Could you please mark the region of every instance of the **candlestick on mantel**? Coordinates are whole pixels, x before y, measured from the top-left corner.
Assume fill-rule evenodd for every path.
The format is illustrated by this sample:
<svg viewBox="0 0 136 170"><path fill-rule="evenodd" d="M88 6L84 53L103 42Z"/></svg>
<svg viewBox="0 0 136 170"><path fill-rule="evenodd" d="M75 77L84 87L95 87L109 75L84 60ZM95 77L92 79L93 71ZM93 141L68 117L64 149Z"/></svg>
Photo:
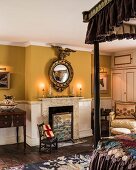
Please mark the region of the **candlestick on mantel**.
<svg viewBox="0 0 136 170"><path fill-rule="evenodd" d="M79 84L77 86L79 90L79 95L81 98L82 94L82 86L83 85Z"/></svg>
<svg viewBox="0 0 136 170"><path fill-rule="evenodd" d="M50 83L49 90L49 96L52 96L52 87Z"/></svg>
<svg viewBox="0 0 136 170"><path fill-rule="evenodd" d="M44 99L45 95L45 85L46 84L42 83L41 82L40 87L42 90L42 96Z"/></svg>
<svg viewBox="0 0 136 170"><path fill-rule="evenodd" d="M44 99L45 95L45 89L42 89L42 96Z"/></svg>
<svg viewBox="0 0 136 170"><path fill-rule="evenodd" d="M72 86L70 89L70 96L73 97L74 97L74 88Z"/></svg>

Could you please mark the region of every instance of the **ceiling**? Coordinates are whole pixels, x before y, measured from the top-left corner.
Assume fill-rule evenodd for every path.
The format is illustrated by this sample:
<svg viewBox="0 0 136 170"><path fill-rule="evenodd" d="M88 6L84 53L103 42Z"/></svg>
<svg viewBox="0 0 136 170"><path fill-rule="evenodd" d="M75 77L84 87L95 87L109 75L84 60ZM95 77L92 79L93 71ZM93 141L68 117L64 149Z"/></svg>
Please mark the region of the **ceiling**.
<svg viewBox="0 0 136 170"><path fill-rule="evenodd" d="M87 23L83 23L83 19L82 12L91 8L100 0L67 0L69 1L63 0L26 0L0 0L0 39L1 43L7 42L14 43L18 43L22 44L28 42L47 44L56 44L68 46L72 46L77 47L81 49L89 50L93 49L93 45L85 45L84 40L85 42L85 36L87 28ZM120 41L115 41L107 43L100 43L100 50L104 52L112 52L136 48L136 40L124 40Z"/></svg>

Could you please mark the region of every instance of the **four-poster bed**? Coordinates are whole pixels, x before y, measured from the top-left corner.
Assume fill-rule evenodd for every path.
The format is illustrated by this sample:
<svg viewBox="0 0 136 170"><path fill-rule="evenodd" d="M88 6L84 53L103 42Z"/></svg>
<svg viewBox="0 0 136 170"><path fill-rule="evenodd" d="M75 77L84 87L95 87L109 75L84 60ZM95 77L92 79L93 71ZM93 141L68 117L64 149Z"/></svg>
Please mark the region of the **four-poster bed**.
<svg viewBox="0 0 136 170"><path fill-rule="evenodd" d="M99 43L108 41L112 41L117 39L120 40L125 38L128 39L136 39L136 1L134 0L101 0L101 1L88 11L84 11L83 14L83 20L84 22L88 22L88 26L87 30L85 43L88 44L94 44L94 145L96 149L98 143L101 138L100 133L100 97L99 76ZM98 153L92 153L95 158L91 164L89 169L106 169L106 163L107 165L107 169L117 169L117 167L124 169L131 169L136 168L136 146L134 143L136 143L136 138L134 137L133 139L129 137L126 137L128 143L130 143L130 141L134 141L133 142L132 146L128 145L128 147L131 147L134 153L130 152L131 156L133 153L135 156L128 162L125 165L117 164L114 166L112 166L106 162L106 156L108 156L108 152L103 153L101 156L101 152L96 151L94 151ZM105 150L106 147L100 147L100 151ZM119 159L116 159L114 154L114 161L111 164L114 162L119 161ZM99 160L103 160L103 165L98 167L102 162ZM113 158L109 158L110 161L113 160ZM118 148L122 146L120 145L119 144ZM105 153L105 157L102 159L104 155ZM116 140L118 139L114 139L112 140ZM125 144L125 148L127 147ZM131 164L132 166L128 165ZM104 143L106 142L105 140Z"/></svg>

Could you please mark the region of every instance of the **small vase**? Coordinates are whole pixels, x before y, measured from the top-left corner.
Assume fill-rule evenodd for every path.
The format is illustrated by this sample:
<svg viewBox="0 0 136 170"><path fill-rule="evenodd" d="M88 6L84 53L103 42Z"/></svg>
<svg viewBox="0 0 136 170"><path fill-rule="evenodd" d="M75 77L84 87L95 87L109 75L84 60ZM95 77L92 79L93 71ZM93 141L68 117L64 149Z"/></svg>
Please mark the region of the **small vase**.
<svg viewBox="0 0 136 170"><path fill-rule="evenodd" d="M5 99L0 103L0 109L3 111L10 111L15 109L17 105L17 103L15 103L14 98L15 97L11 96L4 95Z"/></svg>
<svg viewBox="0 0 136 170"><path fill-rule="evenodd" d="M14 98L15 97L11 96L4 95L5 99L3 101L4 104L8 105L12 105L16 102L14 102Z"/></svg>

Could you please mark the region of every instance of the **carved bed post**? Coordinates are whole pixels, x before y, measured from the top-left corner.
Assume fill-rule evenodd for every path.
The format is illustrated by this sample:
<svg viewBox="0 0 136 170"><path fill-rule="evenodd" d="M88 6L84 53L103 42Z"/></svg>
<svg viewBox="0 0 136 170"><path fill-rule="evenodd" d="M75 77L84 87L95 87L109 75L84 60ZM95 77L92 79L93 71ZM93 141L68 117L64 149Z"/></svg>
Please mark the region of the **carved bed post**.
<svg viewBox="0 0 136 170"><path fill-rule="evenodd" d="M136 19L136 6L134 2L134 0L128 0L130 1L124 0L100 0L94 7L87 11L83 11L83 22L88 22L88 27L87 29L85 43L88 44L94 44L94 111L95 109L94 118L94 144L96 148L96 146L100 138L100 95L99 90L100 92L99 81L99 43L101 42L112 41L118 39L120 40L125 38L128 39L136 39L136 24L134 24L134 23ZM119 27L123 30L121 32L116 30L120 30Z"/></svg>
<svg viewBox="0 0 136 170"><path fill-rule="evenodd" d="M100 141L100 84L99 80L100 82L99 75L99 42L95 42L94 45L94 146L96 149L99 139Z"/></svg>

